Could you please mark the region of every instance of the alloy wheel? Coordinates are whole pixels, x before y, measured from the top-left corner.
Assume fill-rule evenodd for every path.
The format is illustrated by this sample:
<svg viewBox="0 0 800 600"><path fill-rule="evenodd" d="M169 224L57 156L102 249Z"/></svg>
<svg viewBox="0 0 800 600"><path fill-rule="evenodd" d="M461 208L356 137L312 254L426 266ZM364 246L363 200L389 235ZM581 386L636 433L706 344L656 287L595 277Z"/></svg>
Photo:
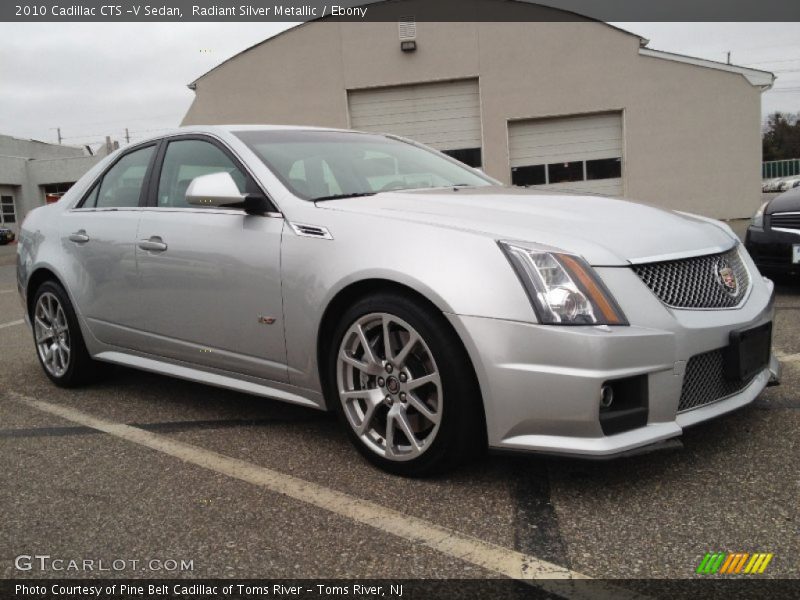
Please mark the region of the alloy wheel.
<svg viewBox="0 0 800 600"><path fill-rule="evenodd" d="M59 378L63 376L68 369L71 350L71 342L69 328L64 310L58 298L52 292L45 292L39 296L34 312L34 334L38 353L45 368L52 376Z"/></svg>
<svg viewBox="0 0 800 600"><path fill-rule="evenodd" d="M352 324L343 337L337 357L337 380L339 396L349 425L366 446L379 455L394 461L407 461L418 457L430 447L438 433L442 417L442 388L440 375L431 350L417 330L404 320L387 313L372 313L361 317Z"/></svg>

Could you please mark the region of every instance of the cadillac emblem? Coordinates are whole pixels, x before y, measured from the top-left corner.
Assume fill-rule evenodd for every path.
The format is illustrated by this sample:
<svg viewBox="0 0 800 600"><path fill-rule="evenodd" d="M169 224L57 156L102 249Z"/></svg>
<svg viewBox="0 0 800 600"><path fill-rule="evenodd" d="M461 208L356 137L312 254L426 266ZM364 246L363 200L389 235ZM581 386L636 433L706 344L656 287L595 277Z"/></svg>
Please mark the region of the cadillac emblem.
<svg viewBox="0 0 800 600"><path fill-rule="evenodd" d="M735 296L738 291L738 283L735 274L733 270L725 259L719 260L716 265L716 273L719 281L724 290L730 295Z"/></svg>

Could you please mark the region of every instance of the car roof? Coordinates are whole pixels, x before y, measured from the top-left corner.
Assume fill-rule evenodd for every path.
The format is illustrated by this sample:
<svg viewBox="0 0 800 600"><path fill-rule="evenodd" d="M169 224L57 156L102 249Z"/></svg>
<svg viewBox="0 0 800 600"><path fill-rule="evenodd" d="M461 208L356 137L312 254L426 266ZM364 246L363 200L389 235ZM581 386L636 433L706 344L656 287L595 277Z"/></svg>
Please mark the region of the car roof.
<svg viewBox="0 0 800 600"><path fill-rule="evenodd" d="M338 132L361 133L352 130L301 125L244 124L219 124L217 125L193 125L174 128L152 136L137 142L138 145L167 137L184 134L196 134L200 133L217 134L231 134L246 131L321 131Z"/></svg>

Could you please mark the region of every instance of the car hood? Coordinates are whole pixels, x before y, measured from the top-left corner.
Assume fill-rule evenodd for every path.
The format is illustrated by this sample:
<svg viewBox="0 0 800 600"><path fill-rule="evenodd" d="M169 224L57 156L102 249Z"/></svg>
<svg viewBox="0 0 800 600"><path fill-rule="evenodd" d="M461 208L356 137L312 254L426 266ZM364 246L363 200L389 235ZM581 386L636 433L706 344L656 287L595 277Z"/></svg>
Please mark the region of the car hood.
<svg viewBox="0 0 800 600"><path fill-rule="evenodd" d="M594 266L617 266L682 256L702 255L730 248L736 240L732 232L719 222L702 217L670 211L639 203L597 196L574 195L498 186L486 188L431 189L380 193L373 196L326 201L317 204L319 208L343 211L470 231L502 240L538 243L581 255Z"/></svg>
<svg viewBox="0 0 800 600"><path fill-rule="evenodd" d="M771 214L777 212L789 212L800 211L800 188L795 188L772 199L767 206L766 213Z"/></svg>

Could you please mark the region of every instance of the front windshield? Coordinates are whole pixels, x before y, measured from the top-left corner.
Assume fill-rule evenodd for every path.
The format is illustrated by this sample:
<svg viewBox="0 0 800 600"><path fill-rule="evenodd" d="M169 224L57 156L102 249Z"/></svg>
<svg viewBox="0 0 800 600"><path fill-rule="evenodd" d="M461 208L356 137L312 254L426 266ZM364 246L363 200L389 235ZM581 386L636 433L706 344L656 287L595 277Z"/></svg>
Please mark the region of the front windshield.
<svg viewBox="0 0 800 600"><path fill-rule="evenodd" d="M307 200L318 200L347 196L370 195L386 191L453 186L492 186L491 181L465 166L415 145L379 135L348 132L298 130L254 131L234 132L295 195Z"/></svg>

